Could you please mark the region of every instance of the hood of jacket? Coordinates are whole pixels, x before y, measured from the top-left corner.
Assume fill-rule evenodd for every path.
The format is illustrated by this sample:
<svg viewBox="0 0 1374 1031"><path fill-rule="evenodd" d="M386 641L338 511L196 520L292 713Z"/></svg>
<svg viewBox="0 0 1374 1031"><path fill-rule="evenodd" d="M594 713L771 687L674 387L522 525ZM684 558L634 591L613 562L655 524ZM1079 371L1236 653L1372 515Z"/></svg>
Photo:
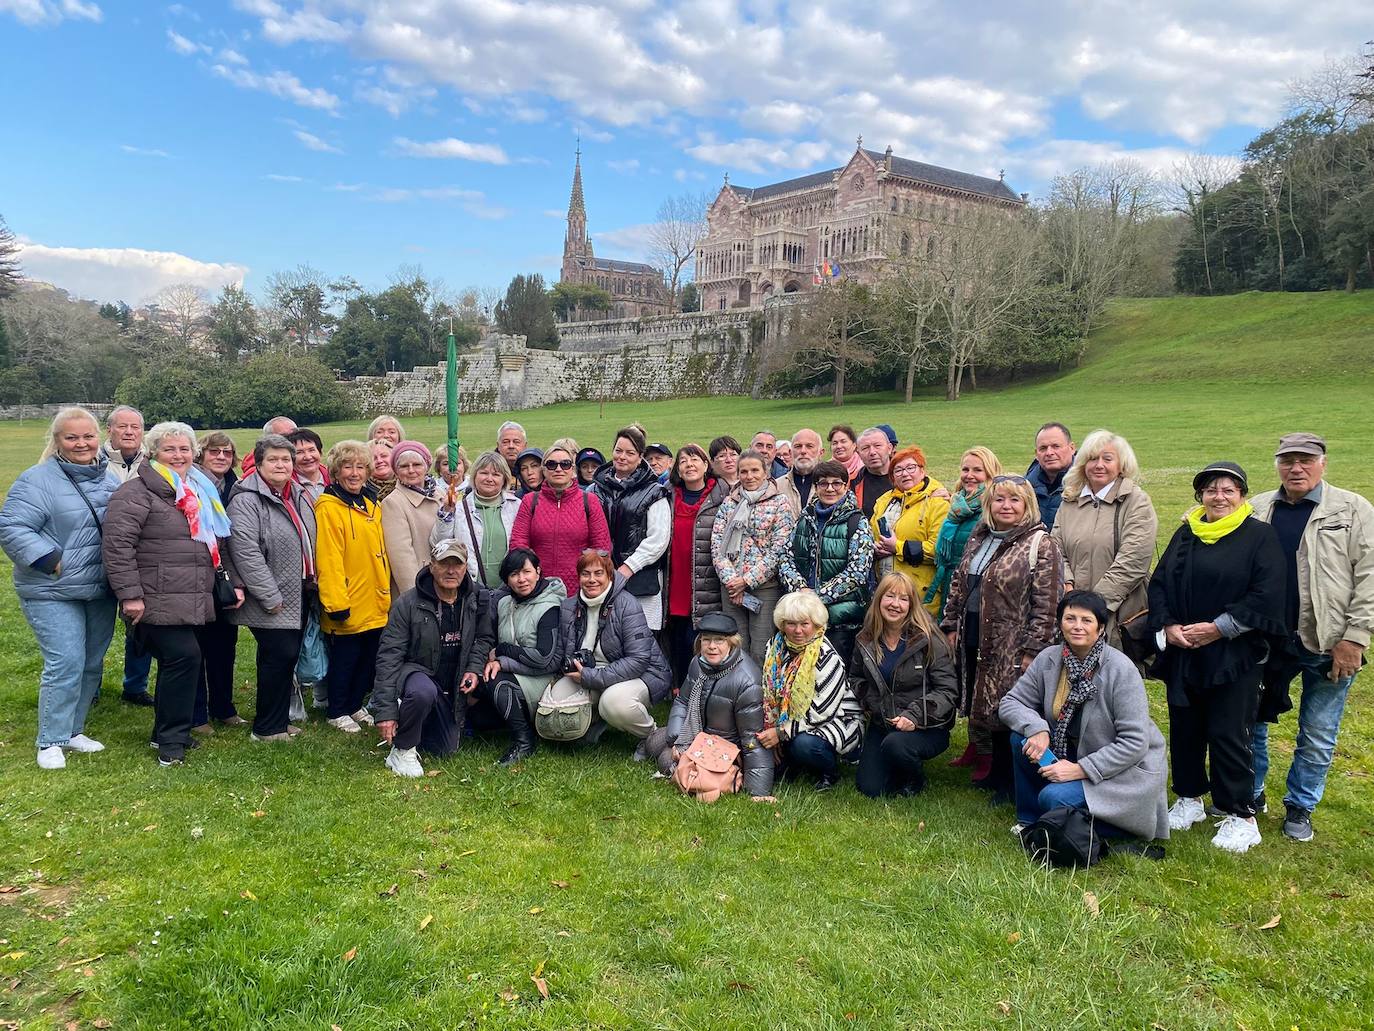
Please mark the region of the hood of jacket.
<svg viewBox="0 0 1374 1031"><path fill-rule="evenodd" d="M435 588L433 574L430 568L426 565L420 569L416 576L414 584L417 594L430 604L437 607L440 602ZM471 593L475 592L477 588L470 576L465 575L460 583L455 604L461 605Z"/></svg>

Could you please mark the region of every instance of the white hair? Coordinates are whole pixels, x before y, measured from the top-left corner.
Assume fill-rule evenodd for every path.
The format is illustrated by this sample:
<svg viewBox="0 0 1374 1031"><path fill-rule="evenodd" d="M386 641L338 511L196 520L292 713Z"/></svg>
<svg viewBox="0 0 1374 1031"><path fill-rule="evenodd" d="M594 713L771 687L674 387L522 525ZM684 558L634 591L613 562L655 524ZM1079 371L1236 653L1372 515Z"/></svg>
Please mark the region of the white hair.
<svg viewBox="0 0 1374 1031"><path fill-rule="evenodd" d="M194 429L186 423L174 421L165 421L154 425L145 435L143 443L145 454L150 459L155 459L161 443L168 438L178 436L185 437L194 451L196 444L196 438Z"/></svg>
<svg viewBox="0 0 1374 1031"><path fill-rule="evenodd" d="M262 429L263 434L279 433L283 435L293 431L298 428L294 420L287 416L279 415L271 418L265 423ZM284 431L273 430L273 426L282 421L291 422L291 429Z"/></svg>
<svg viewBox="0 0 1374 1031"><path fill-rule="evenodd" d="M132 406L121 404L112 409L106 418L105 426L107 430L111 428L119 415L125 413L131 413L137 416L141 424L144 420L144 416L140 411Z"/></svg>
<svg viewBox="0 0 1374 1031"><path fill-rule="evenodd" d="M521 435L528 439L525 429L520 423L509 420L502 423L497 432L497 441L508 430L513 429L519 431Z"/></svg>

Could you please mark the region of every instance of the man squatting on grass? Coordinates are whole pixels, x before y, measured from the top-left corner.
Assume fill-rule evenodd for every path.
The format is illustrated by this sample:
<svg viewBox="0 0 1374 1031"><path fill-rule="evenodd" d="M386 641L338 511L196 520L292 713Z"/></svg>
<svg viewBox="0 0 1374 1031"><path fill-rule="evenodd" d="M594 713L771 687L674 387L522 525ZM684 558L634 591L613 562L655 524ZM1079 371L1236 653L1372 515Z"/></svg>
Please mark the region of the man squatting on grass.
<svg viewBox="0 0 1374 1031"><path fill-rule="evenodd" d="M578 671L623 661L625 642L604 639L616 622L546 618L542 591L496 590L490 574L519 545L567 587L569 611L591 611L625 579L645 619L653 670L663 669L661 624L683 638L682 620L736 642L746 623L753 655L783 655L800 646L769 628L780 584L819 597L830 619L812 648L849 662L858 626L871 628L849 678L861 677L867 730L889 750L928 725L944 735L952 716L922 711L919 664L953 664L959 717L980 697L980 745L953 762L974 767L975 782L1010 804L1015 783L1086 781L1087 790L1050 792L1056 799L1102 798L1098 781L1146 760L1155 731L1148 718L1097 761L1030 766L1010 755L1013 730L1024 754L1044 754L1035 708L1069 755L1084 747L1077 714L1094 712L1099 690L1138 700L1140 669L1116 649L1124 645L1168 683L1175 791L1167 825L1179 832L1213 812L1224 821L1212 844L1240 853L1260 842L1270 731L1299 680L1295 757L1287 773L1282 831L1292 841L1308 841L1333 759L1346 699L1374 632L1374 505L1326 480L1327 443L1311 431L1284 433L1274 454L1278 486L1251 498L1243 468L1223 456L1197 474L1197 501L1152 572L1153 512L1130 444L1103 429L1090 435L1081 457L1064 422L1044 421L1023 444L1034 447L1025 476L1006 476L993 449L974 441L938 479L892 425L796 429L789 440L759 429L745 457L735 437L702 430L711 445L652 443L637 425L591 448L563 438L535 448L518 422L504 422L494 440L502 480L439 523L414 581L392 585L391 553L414 552L414 533L390 540L378 515L379 494L435 489L426 476L398 482L390 462L404 432L390 415L374 420L367 441L334 441L326 474L320 437L281 414L263 429L297 448L291 478L256 501L281 513L301 542L302 630L276 639L331 650L338 717L324 725L355 734L374 721L396 775L421 775L420 754L450 754L468 733L494 725L531 729L554 741L614 739L639 759L657 756L653 714L605 723L593 691L567 689ZM0 544L14 565L15 589L45 661L38 689L37 764L49 770L104 747L85 733L119 595L125 626L124 698L154 708L154 741L164 765L178 766L214 727L185 724L195 678L168 667L159 680L176 698L147 693L149 654L193 668L169 643L175 629L190 656L197 628L245 598L233 549L251 546L192 463L190 429L166 423L145 436L141 413L121 405L103 427L80 407L58 412L38 461L12 484L0 513ZM771 673L766 718L785 722L736 736L747 754L763 747L793 774L808 769L782 754L790 713L802 719L818 687L808 655L794 678ZM685 709L673 753L720 708L709 693L719 665L676 662L672 691L695 669L700 710ZM567 664L538 678L563 685L559 692L497 691L494 679L552 654ZM571 567L586 548L614 556L612 591L588 595ZM1068 647L1057 609L1070 575L1095 629ZM977 651L954 650L905 609L915 599L948 626L977 628ZM1038 575L1029 610L1004 613L999 592L1043 563L1053 558L1046 583ZM764 673L748 657L730 672L731 698L753 698ZM1012 663L989 698L974 692L979 660ZM298 698L288 728L255 739L288 748L305 718ZM531 466L515 525L505 495L524 466ZM494 722L478 702L496 690L512 710ZM756 758L746 756L751 791L769 797ZM534 736L523 730L509 761L529 761ZM909 762L897 784L908 795L925 785ZM714 490L708 518L677 511ZM875 584L891 568L882 597L892 611L871 612ZM339 627L377 632L362 651ZM292 655L274 655L259 672L295 667ZM840 774L825 767L817 785L829 789ZM945 591L958 593L959 612L944 611ZM1153 797L1135 799L1137 813L1156 812ZM328 611L321 611L319 584L329 585ZM153 564L171 548L181 564ZM1073 518L1055 529L1062 504Z"/></svg>

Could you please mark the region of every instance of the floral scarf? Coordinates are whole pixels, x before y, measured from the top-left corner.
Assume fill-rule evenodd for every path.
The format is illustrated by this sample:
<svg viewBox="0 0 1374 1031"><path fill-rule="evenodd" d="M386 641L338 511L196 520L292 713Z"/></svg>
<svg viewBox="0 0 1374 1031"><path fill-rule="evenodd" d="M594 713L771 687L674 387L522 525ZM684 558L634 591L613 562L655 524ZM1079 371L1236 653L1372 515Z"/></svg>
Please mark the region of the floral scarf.
<svg viewBox="0 0 1374 1031"><path fill-rule="evenodd" d="M1058 714L1051 736L1051 746L1055 756L1062 759L1067 757L1068 733L1073 718L1082 706L1096 695L1095 675L1098 670L1106 645L1106 635L1102 633L1084 658L1078 658L1066 644L1063 648L1064 671L1069 684L1068 697Z"/></svg>
<svg viewBox="0 0 1374 1031"><path fill-rule="evenodd" d="M953 574L957 569L967 542L981 515L986 484L980 484L972 494L966 495L962 490L953 495L948 513L938 533L934 554L936 569L935 576L923 599L924 604L932 603L938 596L941 600L941 616Z"/></svg>
<svg viewBox="0 0 1374 1031"><path fill-rule="evenodd" d="M230 532L230 520L220 499L217 486L199 467L192 465L184 478L160 462L151 459L149 464L174 490L174 505L186 517L191 538L205 544L215 565L220 566L218 539L228 537Z"/></svg>
<svg viewBox="0 0 1374 1031"><path fill-rule="evenodd" d="M815 695L815 673L824 635L823 631L816 634L810 642L802 645L792 645L781 631L775 635L767 650L762 677L765 727L782 727L789 722L802 720L809 709Z"/></svg>

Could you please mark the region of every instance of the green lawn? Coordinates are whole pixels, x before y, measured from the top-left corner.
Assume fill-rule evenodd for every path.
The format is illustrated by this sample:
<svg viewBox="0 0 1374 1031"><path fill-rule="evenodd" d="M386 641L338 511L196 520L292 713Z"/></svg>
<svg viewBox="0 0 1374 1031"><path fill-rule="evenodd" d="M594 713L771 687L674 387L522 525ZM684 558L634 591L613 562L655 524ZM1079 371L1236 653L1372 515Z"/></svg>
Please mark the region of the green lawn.
<svg viewBox="0 0 1374 1031"><path fill-rule="evenodd" d="M1201 827L1171 842L1165 863L1118 857L1079 875L1033 870L1006 831L1013 819L938 760L920 798L875 804L846 785L824 797L791 785L776 808L731 798L709 808L685 801L630 761L623 738L582 753L547 748L516 772L495 767L500 741L477 742L415 784L389 775L373 738L346 738L315 720L292 746L253 746L243 734L219 733L177 770L158 769L146 744L149 716L118 703L119 640L90 729L109 749L46 775L32 763L39 657L8 586L0 605L0 1026L194 1028L811 1028L1346 1028L1374 1026L1374 886L1374 677L1357 680L1313 843L1286 842L1276 814L1260 818L1265 842L1242 858L1214 851ZM886 421L926 448L933 474L948 481L964 446L987 443L1013 468L1028 459L1035 426L1054 417L1078 435L1105 424L1133 442L1168 536L1189 499L1188 481L1200 462L1237 458L1261 490L1272 477L1272 446L1283 429L1314 429L1330 439L1330 480L1374 496L1369 414L1374 295L1253 296L1118 303L1080 368L1054 380L970 394L956 404L865 395L837 411L821 401L756 402L731 397L648 404L570 405L518 414L536 444L566 432L606 450L615 428L634 417L670 444L730 432ZM0 485L36 459L43 427L0 424ZM1295 725L1291 714L1276 732L1269 798L1280 798ZM464 441L491 441L502 416L463 417ZM251 711L251 647L239 651L240 706ZM442 440L442 419L413 420L413 436ZM352 424L324 428L327 442L361 430Z"/></svg>

